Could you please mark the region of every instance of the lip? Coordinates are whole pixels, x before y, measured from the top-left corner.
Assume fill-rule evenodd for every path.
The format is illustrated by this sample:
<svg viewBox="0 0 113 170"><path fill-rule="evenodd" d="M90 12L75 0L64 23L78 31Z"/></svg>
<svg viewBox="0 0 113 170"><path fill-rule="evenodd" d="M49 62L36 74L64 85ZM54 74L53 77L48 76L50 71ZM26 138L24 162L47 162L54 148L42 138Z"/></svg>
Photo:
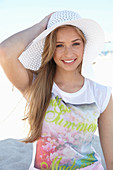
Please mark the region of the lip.
<svg viewBox="0 0 113 170"><path fill-rule="evenodd" d="M62 60L63 63L69 65L73 64L76 60L77 58L73 59L67 60ZM67 61L67 62L66 63L66 61ZM71 61L72 61L72 62L71 63Z"/></svg>

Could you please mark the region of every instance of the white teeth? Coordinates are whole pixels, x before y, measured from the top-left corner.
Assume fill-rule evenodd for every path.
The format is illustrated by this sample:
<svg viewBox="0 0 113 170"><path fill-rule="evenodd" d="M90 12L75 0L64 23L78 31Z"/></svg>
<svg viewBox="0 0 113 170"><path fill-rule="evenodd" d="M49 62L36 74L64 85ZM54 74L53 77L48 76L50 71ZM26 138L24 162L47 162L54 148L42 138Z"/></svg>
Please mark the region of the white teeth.
<svg viewBox="0 0 113 170"><path fill-rule="evenodd" d="M73 62L75 60L71 60L65 61L64 59L64 62L69 63Z"/></svg>

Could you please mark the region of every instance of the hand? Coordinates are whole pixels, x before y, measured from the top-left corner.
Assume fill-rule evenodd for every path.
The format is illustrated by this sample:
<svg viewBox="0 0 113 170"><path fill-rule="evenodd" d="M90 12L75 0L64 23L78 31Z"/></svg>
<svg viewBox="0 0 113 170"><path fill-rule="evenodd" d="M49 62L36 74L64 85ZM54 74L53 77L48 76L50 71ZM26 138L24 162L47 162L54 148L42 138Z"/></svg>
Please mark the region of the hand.
<svg viewBox="0 0 113 170"><path fill-rule="evenodd" d="M51 16L54 12L48 15L43 19L39 22L39 23L43 30L45 30L47 27L48 22Z"/></svg>

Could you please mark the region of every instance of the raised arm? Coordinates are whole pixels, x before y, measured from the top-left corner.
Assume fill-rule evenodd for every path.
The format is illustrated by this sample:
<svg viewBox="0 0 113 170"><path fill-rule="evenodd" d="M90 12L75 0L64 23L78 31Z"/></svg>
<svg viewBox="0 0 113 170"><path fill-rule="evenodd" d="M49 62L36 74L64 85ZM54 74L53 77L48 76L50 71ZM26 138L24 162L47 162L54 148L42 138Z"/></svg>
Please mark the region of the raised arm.
<svg viewBox="0 0 113 170"><path fill-rule="evenodd" d="M111 96L111 98L108 105L106 109L101 115L99 119L99 129L100 139L104 155L106 164L107 170L113 170L113 99Z"/></svg>
<svg viewBox="0 0 113 170"><path fill-rule="evenodd" d="M25 69L18 59L18 58L22 52L23 52L27 45L41 33L46 27L51 14L47 16L41 21L37 24L29 28L15 34L10 37L4 41L0 44L0 64L2 67L6 75L13 85L23 93L24 93L25 89L31 84L33 75L32 76L32 72L29 70Z"/></svg>

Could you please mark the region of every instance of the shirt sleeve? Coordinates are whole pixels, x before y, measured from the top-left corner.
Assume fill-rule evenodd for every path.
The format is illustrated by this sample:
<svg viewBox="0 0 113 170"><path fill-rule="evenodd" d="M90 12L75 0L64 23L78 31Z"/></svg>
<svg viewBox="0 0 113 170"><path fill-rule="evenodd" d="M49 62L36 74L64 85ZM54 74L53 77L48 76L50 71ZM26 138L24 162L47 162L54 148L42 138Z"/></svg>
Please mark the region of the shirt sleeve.
<svg viewBox="0 0 113 170"><path fill-rule="evenodd" d="M96 83L95 82L94 91L95 95L96 103L100 111L100 113L103 113L105 110L109 102L111 95L112 88L110 86L106 86Z"/></svg>

